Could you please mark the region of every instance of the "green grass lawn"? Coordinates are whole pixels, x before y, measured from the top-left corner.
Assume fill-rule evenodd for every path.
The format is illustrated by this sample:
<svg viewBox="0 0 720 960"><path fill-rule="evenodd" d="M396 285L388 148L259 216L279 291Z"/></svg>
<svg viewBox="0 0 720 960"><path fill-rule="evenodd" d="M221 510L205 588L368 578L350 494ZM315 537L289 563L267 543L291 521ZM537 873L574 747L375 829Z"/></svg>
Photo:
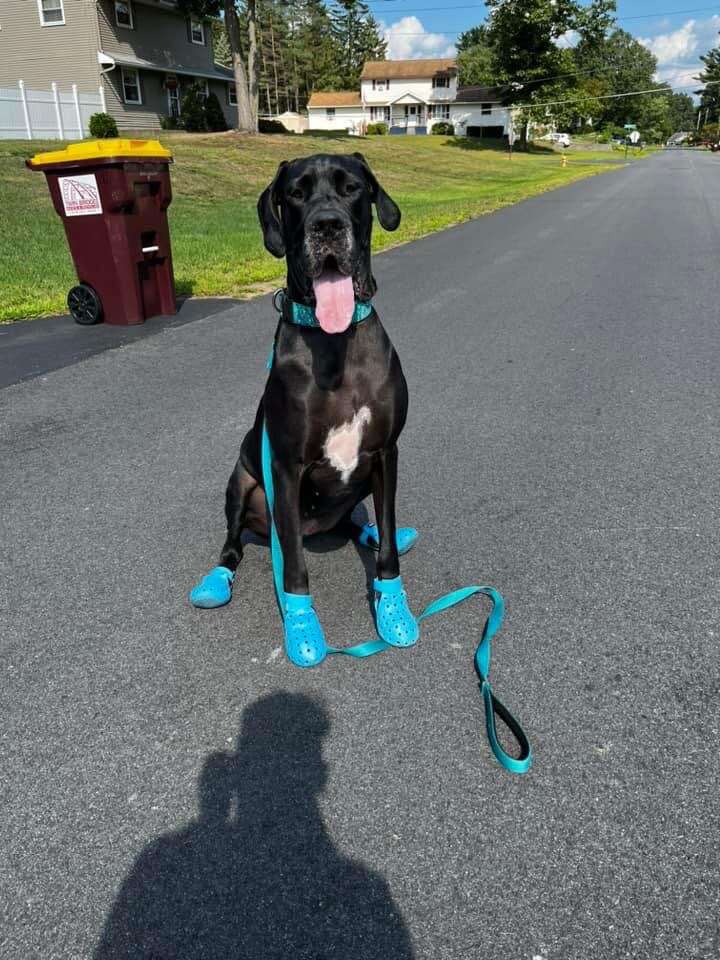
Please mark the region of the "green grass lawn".
<svg viewBox="0 0 720 960"><path fill-rule="evenodd" d="M601 151L568 156L568 165L562 168L560 155L550 150L508 156L506 152L481 146L479 142L435 136L354 138L350 137L202 135L163 133L160 139L175 153L172 171L174 198L170 211L176 281L179 294L246 296L283 276L282 264L264 251L255 211L258 193L270 181L281 159L319 152L363 152L384 186L402 208L403 220L397 233L387 234L377 227L374 236L374 250L407 241L562 185L616 167L619 159ZM76 280L60 220L53 211L43 174L26 170L24 160L40 150L61 148L58 142L0 141L0 209L3 215L0 236L0 322L64 311L66 293Z"/></svg>

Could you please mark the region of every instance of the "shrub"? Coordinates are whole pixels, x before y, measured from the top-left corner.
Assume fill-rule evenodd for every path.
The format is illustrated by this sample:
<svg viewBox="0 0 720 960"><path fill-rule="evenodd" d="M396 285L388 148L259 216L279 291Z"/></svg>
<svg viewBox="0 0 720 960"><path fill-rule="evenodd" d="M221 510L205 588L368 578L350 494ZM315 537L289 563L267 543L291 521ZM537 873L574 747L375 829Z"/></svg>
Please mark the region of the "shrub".
<svg viewBox="0 0 720 960"><path fill-rule="evenodd" d="M205 101L206 99L204 85L193 83L187 89L182 99L180 125L189 132L202 132L208 130Z"/></svg>
<svg viewBox="0 0 720 960"><path fill-rule="evenodd" d="M98 139L111 138L117 138L119 135L115 119L106 113L99 112L92 115L89 121L89 131L91 136Z"/></svg>
<svg viewBox="0 0 720 960"><path fill-rule="evenodd" d="M228 125L226 119L219 101L215 93L210 92L205 101L206 122L208 130L215 132L228 130Z"/></svg>
<svg viewBox="0 0 720 960"><path fill-rule="evenodd" d="M431 131L433 135L454 135L454 124L447 121L441 121L433 124Z"/></svg>
<svg viewBox="0 0 720 960"><path fill-rule="evenodd" d="M345 138L349 135L346 129L333 130L321 129L312 129L308 128L303 131L303 135L315 137L321 137L331 139L338 139Z"/></svg>
<svg viewBox="0 0 720 960"><path fill-rule="evenodd" d="M388 125L384 122L376 122L367 124L366 131L367 135L388 135Z"/></svg>
<svg viewBox="0 0 720 960"><path fill-rule="evenodd" d="M281 122L271 119L258 118L258 129L259 133L270 134L284 134L288 132Z"/></svg>
<svg viewBox="0 0 720 960"><path fill-rule="evenodd" d="M160 117L160 125L162 130L173 130L180 129L181 127L180 119L175 116L169 115Z"/></svg>

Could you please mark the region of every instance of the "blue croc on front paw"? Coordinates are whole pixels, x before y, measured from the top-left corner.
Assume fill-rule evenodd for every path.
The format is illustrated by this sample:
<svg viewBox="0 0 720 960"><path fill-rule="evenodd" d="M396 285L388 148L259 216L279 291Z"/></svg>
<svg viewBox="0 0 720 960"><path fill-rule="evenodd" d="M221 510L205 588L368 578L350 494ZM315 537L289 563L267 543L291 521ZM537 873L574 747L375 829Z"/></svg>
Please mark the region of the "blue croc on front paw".
<svg viewBox="0 0 720 960"><path fill-rule="evenodd" d="M406 594L403 588L402 577L398 577L390 580L375 579L374 586L376 594L375 607L377 631L382 640L394 647L408 647L414 645L419 637L419 624L408 607Z"/></svg>
<svg viewBox="0 0 720 960"><path fill-rule="evenodd" d="M189 599L192 605L199 608L214 608L222 606L228 603L232 596L232 587L235 574L227 568L222 566L218 566L209 572L190 592Z"/></svg>
<svg viewBox="0 0 720 960"><path fill-rule="evenodd" d="M305 594L293 594L285 593L284 598L284 622L286 654L292 663L300 667L313 667L320 664L327 656L327 646L320 622L313 607L312 596Z"/></svg>
<svg viewBox="0 0 720 960"><path fill-rule="evenodd" d="M398 554L402 555L408 552L418 539L418 531L414 528L398 528L396 531L396 541ZM362 531L358 539L362 545L375 549L379 549L379 535L377 526L371 522L363 526Z"/></svg>

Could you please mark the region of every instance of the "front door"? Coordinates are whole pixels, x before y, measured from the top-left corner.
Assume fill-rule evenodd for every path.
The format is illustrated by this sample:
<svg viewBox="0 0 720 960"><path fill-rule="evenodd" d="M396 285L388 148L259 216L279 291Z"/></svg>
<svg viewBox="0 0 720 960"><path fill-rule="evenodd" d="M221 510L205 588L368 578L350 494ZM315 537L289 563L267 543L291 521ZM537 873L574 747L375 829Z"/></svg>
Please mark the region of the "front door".
<svg viewBox="0 0 720 960"><path fill-rule="evenodd" d="M176 76L170 75L166 78L167 95L168 99L168 112L170 117L177 118L180 116L180 95L179 82Z"/></svg>
<svg viewBox="0 0 720 960"><path fill-rule="evenodd" d="M415 126L417 122L418 109L416 105L406 105L406 117L408 126Z"/></svg>

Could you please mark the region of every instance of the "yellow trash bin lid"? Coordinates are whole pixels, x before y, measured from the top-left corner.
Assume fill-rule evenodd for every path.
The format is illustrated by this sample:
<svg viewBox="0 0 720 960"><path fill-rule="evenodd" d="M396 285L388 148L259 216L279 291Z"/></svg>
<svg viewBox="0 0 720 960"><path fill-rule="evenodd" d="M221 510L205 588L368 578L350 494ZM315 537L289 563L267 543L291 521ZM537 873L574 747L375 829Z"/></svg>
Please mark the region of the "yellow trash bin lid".
<svg viewBox="0 0 720 960"><path fill-rule="evenodd" d="M29 167L39 169L54 165L87 164L100 163L118 159L149 160L160 160L172 162L172 153L156 140L145 140L121 138L110 138L101 140L76 142L61 150L39 153L26 162Z"/></svg>

